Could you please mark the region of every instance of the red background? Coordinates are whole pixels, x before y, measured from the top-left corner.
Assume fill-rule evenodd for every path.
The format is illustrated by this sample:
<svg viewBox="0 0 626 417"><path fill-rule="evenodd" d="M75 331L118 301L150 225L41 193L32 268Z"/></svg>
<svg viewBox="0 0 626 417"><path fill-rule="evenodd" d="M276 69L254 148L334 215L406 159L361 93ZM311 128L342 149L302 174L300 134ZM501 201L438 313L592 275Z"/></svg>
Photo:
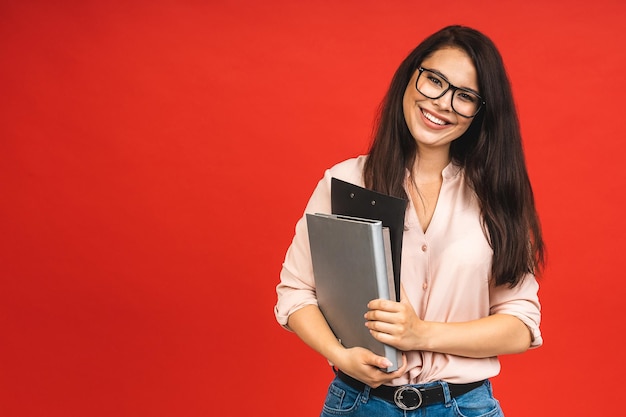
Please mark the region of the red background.
<svg viewBox="0 0 626 417"><path fill-rule="evenodd" d="M493 383L507 416L616 415L626 368L618 339L623 327L625 224L620 206L626 175L622 166L624 146L624 8L618 0L576 1L319 1L91 1L59 2L3 0L0 4L0 409L1 416L169 416L318 415L331 373L324 360L275 323L272 310L281 262L310 192L327 167L367 150L375 110L398 64L421 39L445 25L459 22L481 29L497 43L505 59L518 104L528 162L549 249L549 265L542 283L544 347L526 354L503 357L503 372Z"/></svg>

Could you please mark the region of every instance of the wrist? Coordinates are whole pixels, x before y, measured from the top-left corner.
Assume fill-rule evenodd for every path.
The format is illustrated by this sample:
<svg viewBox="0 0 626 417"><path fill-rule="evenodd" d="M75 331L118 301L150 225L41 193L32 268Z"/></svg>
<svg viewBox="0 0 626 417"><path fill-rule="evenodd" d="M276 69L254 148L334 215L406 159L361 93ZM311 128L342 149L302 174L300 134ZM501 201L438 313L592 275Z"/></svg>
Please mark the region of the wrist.
<svg viewBox="0 0 626 417"><path fill-rule="evenodd" d="M336 366L340 368L344 357L346 352L346 348L338 342L328 345L326 345L324 349L321 353L329 362Z"/></svg>
<svg viewBox="0 0 626 417"><path fill-rule="evenodd" d="M418 345L416 350L427 351L436 351L436 331L438 323L432 322L422 321L419 329L417 334L419 335L418 340Z"/></svg>

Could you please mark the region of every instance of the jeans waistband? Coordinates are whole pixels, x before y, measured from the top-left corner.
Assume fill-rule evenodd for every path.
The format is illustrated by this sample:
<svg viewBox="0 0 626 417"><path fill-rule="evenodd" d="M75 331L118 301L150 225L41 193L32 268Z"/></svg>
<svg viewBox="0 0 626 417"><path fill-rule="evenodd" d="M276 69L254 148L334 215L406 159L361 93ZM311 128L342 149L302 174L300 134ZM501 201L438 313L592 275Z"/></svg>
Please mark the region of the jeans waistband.
<svg viewBox="0 0 626 417"><path fill-rule="evenodd" d="M413 385L392 386L382 385L376 388L370 388L369 394L395 404L400 408L404 410L413 410L423 406L444 402L444 391L442 386L424 387ZM484 380L471 383L459 384L447 383L451 397L454 398L466 393L484 384ZM367 385L338 370L337 376L340 380L356 390L363 391Z"/></svg>

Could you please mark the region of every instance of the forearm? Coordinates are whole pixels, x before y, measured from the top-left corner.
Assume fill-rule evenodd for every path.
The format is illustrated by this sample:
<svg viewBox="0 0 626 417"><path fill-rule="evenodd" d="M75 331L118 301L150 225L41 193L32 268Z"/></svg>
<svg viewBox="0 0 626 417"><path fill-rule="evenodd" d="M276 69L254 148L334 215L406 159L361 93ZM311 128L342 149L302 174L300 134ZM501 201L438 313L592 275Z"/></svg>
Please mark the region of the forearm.
<svg viewBox="0 0 626 417"><path fill-rule="evenodd" d="M288 324L289 328L295 332L306 344L330 361L334 364L344 347L340 343L332 332L321 312L316 305L308 305L289 315Z"/></svg>
<svg viewBox="0 0 626 417"><path fill-rule="evenodd" d="M416 349L451 354L461 356L479 358L490 357L505 354L520 353L526 351L531 345L531 333L525 324L515 316L504 314L496 314L477 320L460 323L446 323L424 322Z"/></svg>

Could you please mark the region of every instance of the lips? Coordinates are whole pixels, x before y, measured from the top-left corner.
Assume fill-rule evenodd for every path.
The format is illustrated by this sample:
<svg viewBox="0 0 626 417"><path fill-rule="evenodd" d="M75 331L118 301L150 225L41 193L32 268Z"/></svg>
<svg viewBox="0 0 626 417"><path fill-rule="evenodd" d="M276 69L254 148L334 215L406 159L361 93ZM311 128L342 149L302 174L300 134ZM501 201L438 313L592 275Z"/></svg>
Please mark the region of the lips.
<svg viewBox="0 0 626 417"><path fill-rule="evenodd" d="M421 109L423 116L431 122L440 126L443 126L450 123L446 121L436 117L432 114L423 109Z"/></svg>

